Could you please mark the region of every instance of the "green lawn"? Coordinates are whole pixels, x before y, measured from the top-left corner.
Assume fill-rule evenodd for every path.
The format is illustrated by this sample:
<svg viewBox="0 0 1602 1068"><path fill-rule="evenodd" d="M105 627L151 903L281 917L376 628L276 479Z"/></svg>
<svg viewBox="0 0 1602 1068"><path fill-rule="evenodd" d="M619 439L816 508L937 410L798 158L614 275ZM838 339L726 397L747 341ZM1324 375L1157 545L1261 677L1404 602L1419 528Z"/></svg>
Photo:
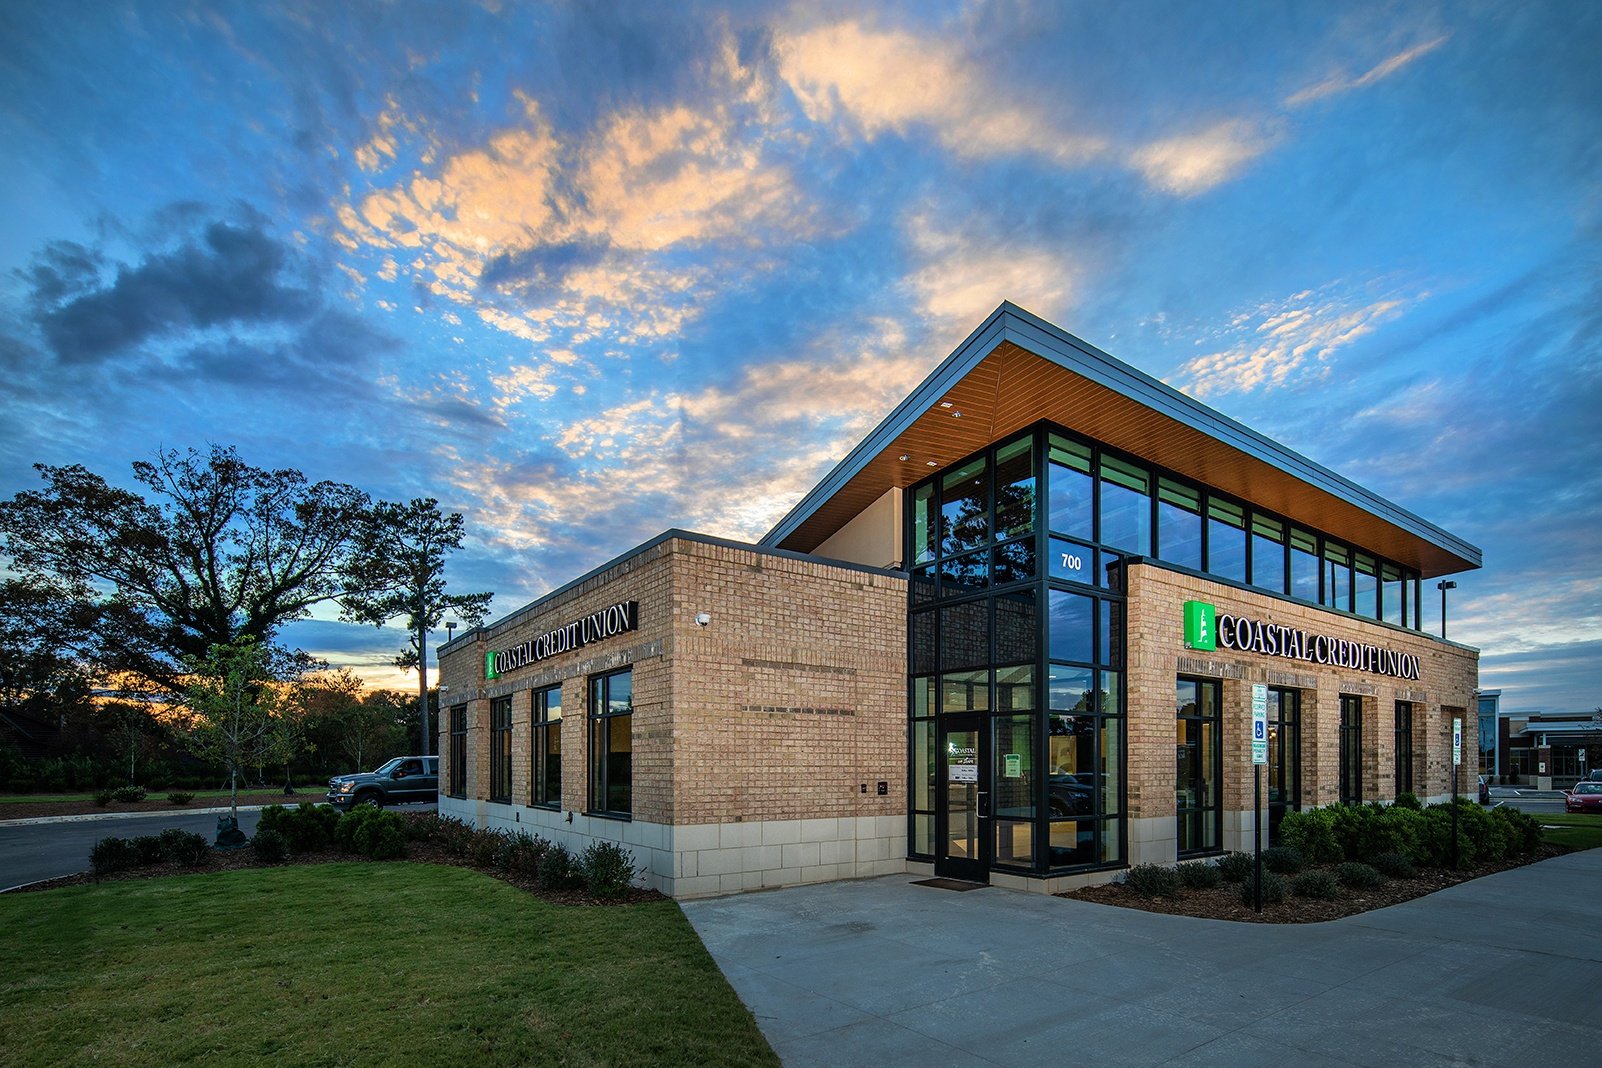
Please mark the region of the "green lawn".
<svg viewBox="0 0 1602 1068"><path fill-rule="evenodd" d="M1587 814L1542 814L1537 817L1546 829L1543 838L1549 842L1575 849L1586 849L1602 847L1602 816Z"/></svg>
<svg viewBox="0 0 1602 1068"><path fill-rule="evenodd" d="M0 1065L193 1064L357 1065L363 1064L716 1065L778 1064L777 1058L673 901L611 907L557 907L469 869L418 864L357 862L147 879L0 897Z"/></svg>
<svg viewBox="0 0 1602 1068"><path fill-rule="evenodd" d="M79 792L0 795L0 805L47 804L95 800L96 791ZM290 803L297 803L302 800L321 800L326 794L326 779L319 782L296 786L297 793L289 797ZM192 790L182 791L194 794L195 802L216 799L229 799L230 791L226 789L216 790ZM263 793L281 794L282 784L263 787L240 787L240 795ZM147 800L164 801L172 790L150 790Z"/></svg>

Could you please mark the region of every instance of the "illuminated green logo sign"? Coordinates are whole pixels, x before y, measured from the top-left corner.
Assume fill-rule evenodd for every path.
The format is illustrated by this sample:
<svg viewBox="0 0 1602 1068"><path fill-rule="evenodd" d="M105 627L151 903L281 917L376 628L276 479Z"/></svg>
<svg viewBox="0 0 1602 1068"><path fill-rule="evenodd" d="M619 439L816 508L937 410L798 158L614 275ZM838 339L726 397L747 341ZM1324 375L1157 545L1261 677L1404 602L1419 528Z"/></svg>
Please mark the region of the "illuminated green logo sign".
<svg viewBox="0 0 1602 1068"><path fill-rule="evenodd" d="M498 678L498 673L495 669L495 658L496 654L493 652L486 653L485 674L487 680L492 680Z"/></svg>
<svg viewBox="0 0 1602 1068"><path fill-rule="evenodd" d="M1209 603L1188 600L1184 605L1184 640L1186 648L1204 651L1214 651L1216 647L1216 607Z"/></svg>

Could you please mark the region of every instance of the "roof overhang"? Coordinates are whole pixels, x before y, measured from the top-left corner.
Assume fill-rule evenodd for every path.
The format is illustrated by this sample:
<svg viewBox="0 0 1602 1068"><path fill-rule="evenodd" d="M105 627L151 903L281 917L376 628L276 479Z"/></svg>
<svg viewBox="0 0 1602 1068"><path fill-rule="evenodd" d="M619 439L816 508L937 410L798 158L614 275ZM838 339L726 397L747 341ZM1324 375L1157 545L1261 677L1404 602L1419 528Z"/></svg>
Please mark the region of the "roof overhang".
<svg viewBox="0 0 1602 1068"><path fill-rule="evenodd" d="M1011 304L1004 303L762 539L760 544L809 553L891 487L904 488L986 445L1042 420L1050 420L1167 469L1341 538L1433 577L1481 567L1479 548Z"/></svg>

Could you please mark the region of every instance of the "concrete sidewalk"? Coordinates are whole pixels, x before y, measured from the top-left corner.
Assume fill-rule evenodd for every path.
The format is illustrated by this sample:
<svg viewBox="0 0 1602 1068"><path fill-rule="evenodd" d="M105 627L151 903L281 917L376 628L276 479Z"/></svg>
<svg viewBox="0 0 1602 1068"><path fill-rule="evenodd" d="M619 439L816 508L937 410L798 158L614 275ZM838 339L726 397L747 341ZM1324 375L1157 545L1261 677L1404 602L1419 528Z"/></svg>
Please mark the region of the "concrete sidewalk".
<svg viewBox="0 0 1602 1068"><path fill-rule="evenodd" d="M1176 917L991 888L960 893L913 885L911 875L836 883L685 903L684 911L786 1065L1223 1065L1546 1065L1593 1062L1602 1048L1602 850L1590 850L1473 881L1415 901L1339 921L1308 925L1257 925Z"/></svg>

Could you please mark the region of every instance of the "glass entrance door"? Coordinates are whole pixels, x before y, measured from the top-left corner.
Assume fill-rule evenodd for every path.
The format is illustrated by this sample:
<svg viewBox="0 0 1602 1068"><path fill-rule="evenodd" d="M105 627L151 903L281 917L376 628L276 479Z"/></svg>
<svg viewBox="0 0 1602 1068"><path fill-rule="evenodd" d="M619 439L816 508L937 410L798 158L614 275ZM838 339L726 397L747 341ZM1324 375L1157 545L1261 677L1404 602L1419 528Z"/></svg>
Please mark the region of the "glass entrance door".
<svg viewBox="0 0 1602 1068"><path fill-rule="evenodd" d="M990 765L987 717L980 715L947 715L940 720L935 872L939 876L987 883L990 863Z"/></svg>

